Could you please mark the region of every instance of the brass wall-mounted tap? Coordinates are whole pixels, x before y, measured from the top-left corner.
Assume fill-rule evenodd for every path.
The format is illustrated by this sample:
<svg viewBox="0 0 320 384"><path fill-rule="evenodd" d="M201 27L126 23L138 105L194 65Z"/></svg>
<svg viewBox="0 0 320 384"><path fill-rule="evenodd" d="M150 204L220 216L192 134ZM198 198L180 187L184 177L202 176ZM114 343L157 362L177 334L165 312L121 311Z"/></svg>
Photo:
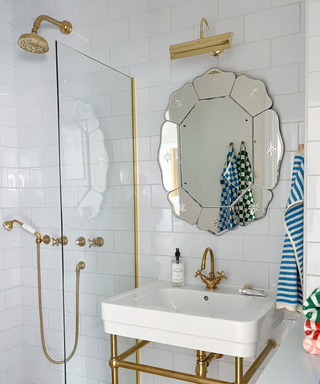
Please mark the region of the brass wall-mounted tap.
<svg viewBox="0 0 320 384"><path fill-rule="evenodd" d="M65 247L68 243L68 238L65 236L64 235L62 239L61 237L59 238L52 238L52 246L58 246L62 243Z"/></svg>
<svg viewBox="0 0 320 384"><path fill-rule="evenodd" d="M102 247L104 244L104 239L102 237L98 237L93 239L88 239L89 244L89 248L93 247L91 246L98 247Z"/></svg>
<svg viewBox="0 0 320 384"><path fill-rule="evenodd" d="M76 240L76 244L81 247L85 246L86 243L86 239L84 237L80 237Z"/></svg>
<svg viewBox="0 0 320 384"><path fill-rule="evenodd" d="M207 247L204 252L203 255L201 266L200 270L196 271L195 276L195 277L200 276L202 280L206 285L206 289L209 290L218 290L217 286L220 282L223 279L227 279L227 278L224 273L224 271L220 272L217 272L217 277L215 276L214 269L214 255L212 249L209 247ZM206 276L201 273L206 267L206 260L208 252L210 253L211 268L210 269L209 277Z"/></svg>

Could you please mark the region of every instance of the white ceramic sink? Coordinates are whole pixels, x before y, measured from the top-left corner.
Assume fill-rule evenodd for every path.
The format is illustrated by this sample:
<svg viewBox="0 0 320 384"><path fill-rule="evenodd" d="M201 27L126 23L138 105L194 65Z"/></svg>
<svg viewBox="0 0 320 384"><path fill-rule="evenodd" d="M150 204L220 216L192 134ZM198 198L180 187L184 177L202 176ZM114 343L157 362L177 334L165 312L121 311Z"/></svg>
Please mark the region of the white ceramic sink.
<svg viewBox="0 0 320 384"><path fill-rule="evenodd" d="M102 317L104 324L104 329L107 333L188 348L220 353L233 356L248 357L253 356L256 351L256 346L263 333L275 320L275 293L268 292L267 297L250 297L241 295L236 288L219 287L218 291L207 291L203 285L187 285L181 288L173 288L170 282L158 281L102 301Z"/></svg>

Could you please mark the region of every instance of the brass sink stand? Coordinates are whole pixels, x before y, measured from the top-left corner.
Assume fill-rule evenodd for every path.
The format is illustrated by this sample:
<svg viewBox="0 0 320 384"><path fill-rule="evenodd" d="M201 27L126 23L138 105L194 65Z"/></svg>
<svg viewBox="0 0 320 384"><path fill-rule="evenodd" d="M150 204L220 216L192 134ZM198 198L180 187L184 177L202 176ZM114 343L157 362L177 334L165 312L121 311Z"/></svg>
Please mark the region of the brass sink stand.
<svg viewBox="0 0 320 384"><path fill-rule="evenodd" d="M276 345L276 341L269 339L266 346L244 375L243 372L243 357L235 357L235 382L230 382L207 378L207 367L212 360L213 359L223 357L219 354L209 354L207 357L205 352L201 351L197 351L197 358L196 375L165 369L133 362L128 362L124 360L138 351L150 342L148 341L141 341L118 356L117 339L117 335L110 335L111 355L109 362L112 372L112 384L119 384L118 373L118 368L124 368L140 372L147 373L199 384L247 384L251 379L262 363Z"/></svg>

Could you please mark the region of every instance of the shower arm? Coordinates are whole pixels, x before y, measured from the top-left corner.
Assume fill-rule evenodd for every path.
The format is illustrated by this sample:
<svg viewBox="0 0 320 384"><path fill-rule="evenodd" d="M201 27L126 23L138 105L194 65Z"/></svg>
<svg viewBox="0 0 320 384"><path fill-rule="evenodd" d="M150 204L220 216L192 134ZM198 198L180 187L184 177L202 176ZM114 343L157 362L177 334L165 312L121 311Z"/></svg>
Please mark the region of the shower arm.
<svg viewBox="0 0 320 384"><path fill-rule="evenodd" d="M71 33L72 31L72 24L66 20L62 21L61 22L49 16L45 15L39 15L34 22L32 30L32 32L37 33L39 29L42 22L46 21L55 25L59 28L62 34L66 34L67 35Z"/></svg>

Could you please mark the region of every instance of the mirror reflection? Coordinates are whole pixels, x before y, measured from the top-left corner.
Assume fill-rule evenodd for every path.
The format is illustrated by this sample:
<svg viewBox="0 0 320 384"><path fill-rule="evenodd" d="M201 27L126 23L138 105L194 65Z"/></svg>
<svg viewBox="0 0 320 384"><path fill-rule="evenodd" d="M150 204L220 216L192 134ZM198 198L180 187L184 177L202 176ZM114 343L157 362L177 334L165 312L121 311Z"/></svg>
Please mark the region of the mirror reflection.
<svg viewBox="0 0 320 384"><path fill-rule="evenodd" d="M62 168L62 179L66 187L79 187L78 192L79 201L77 207L79 212L72 219L68 217L65 222L67 228L75 228L95 217L98 216L103 199L103 194L107 187L107 175L109 160L107 151L104 145L105 141L103 133L99 127L100 123L96 116L92 106L74 98L60 96L60 123L63 127L61 147L62 155L64 162ZM61 88L63 92L63 83Z"/></svg>
<svg viewBox="0 0 320 384"><path fill-rule="evenodd" d="M162 173L163 186L168 192L168 199L176 216L215 234L221 234L264 217L273 196L271 190L277 185L283 152L283 143L279 127L278 113L270 109L272 102L262 81L251 79L243 75L237 77L232 73L226 73L216 69L212 69L172 94L165 115L166 121L162 127L158 160Z"/></svg>
<svg viewBox="0 0 320 384"><path fill-rule="evenodd" d="M222 175L230 144L228 143L233 143L233 152L239 151L242 140L246 145L251 160L252 156L252 117L233 100L229 97L199 101L180 126L181 144L181 152L182 184L184 189L192 196L204 206L211 207L223 205L220 200L222 179L226 177ZM232 178L229 180L232 185Z"/></svg>

